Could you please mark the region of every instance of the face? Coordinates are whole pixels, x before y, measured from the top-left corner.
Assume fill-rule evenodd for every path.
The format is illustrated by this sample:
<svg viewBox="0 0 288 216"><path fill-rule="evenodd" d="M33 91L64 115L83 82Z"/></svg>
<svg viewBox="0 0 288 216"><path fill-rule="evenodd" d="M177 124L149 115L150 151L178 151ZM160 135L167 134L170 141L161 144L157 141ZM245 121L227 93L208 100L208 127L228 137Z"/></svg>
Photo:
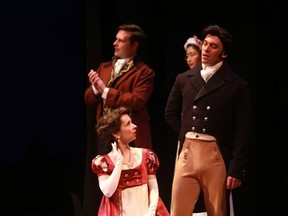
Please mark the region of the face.
<svg viewBox="0 0 288 216"><path fill-rule="evenodd" d="M201 59L202 63L206 65L207 66L212 66L218 63L228 56L223 52L223 47L221 42L219 38L215 36L209 35L207 35L203 42L202 46L202 50Z"/></svg>
<svg viewBox="0 0 288 216"><path fill-rule="evenodd" d="M137 126L134 124L133 124L131 119L129 115L127 114L121 116L121 124L119 133L120 141L121 139L122 143L126 143L128 144L136 139L137 132L136 130Z"/></svg>
<svg viewBox="0 0 288 216"><path fill-rule="evenodd" d="M190 45L186 49L186 61L190 69L194 67L195 65L199 63L201 59L201 55L199 51L194 48L194 47Z"/></svg>
<svg viewBox="0 0 288 216"><path fill-rule="evenodd" d="M114 55L119 58L128 58L132 57L136 55L137 48L138 46L138 42L130 43L129 37L130 39L131 32L125 31L120 29L116 35L116 39L113 44L114 46Z"/></svg>

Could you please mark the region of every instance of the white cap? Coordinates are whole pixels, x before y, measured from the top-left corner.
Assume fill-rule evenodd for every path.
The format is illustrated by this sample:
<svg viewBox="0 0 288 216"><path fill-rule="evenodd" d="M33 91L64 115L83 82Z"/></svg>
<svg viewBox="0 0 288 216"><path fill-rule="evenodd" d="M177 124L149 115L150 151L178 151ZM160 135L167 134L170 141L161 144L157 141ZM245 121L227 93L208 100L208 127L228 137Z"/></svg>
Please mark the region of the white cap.
<svg viewBox="0 0 288 216"><path fill-rule="evenodd" d="M198 46L200 51L201 49L201 42L198 38L196 41L195 37L192 37L188 38L188 39L184 45L184 49L186 50L188 45L193 44L197 46L197 48Z"/></svg>

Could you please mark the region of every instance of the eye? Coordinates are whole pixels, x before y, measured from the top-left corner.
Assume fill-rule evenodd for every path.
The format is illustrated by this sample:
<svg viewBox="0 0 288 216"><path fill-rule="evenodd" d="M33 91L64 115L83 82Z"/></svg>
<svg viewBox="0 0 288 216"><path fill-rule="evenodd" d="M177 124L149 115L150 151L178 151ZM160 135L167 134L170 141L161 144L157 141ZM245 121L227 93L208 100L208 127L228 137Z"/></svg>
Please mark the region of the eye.
<svg viewBox="0 0 288 216"><path fill-rule="evenodd" d="M191 53L187 53L185 57L184 57L186 61L189 57L191 57L195 56L195 53L189 52Z"/></svg>

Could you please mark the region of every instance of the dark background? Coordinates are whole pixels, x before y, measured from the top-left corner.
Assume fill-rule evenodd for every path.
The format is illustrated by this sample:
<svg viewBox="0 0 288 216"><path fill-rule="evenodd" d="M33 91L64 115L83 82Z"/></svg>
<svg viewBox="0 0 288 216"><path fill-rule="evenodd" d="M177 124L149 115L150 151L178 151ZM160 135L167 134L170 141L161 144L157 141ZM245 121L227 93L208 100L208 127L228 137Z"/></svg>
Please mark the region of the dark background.
<svg viewBox="0 0 288 216"><path fill-rule="evenodd" d="M169 206L177 136L164 121L163 115L167 97L177 74L188 70L184 57L184 44L189 36L195 34L200 36L201 29L208 24L218 24L228 29L236 38L235 52L231 61L233 68L250 83L254 106L255 128L246 180L239 194L243 197L241 203L236 203L241 207L240 215L261 215L262 211L269 215L278 215L286 212L287 204L287 155L285 151L287 147L287 127L284 123L287 118L287 81L284 76L287 71L287 51L286 23L288 11L283 1L240 2L222 3L218 1L210 2L181 1L164 3L140 0L136 1L68 0L59 0L23 1L3 1L0 8L1 42L0 92L1 96L0 121L1 128L0 137L0 214L4 216L49 216L76 216L75 199L82 202L85 175L86 157L88 147L89 123L91 116L84 103L84 92L87 86L87 74L91 67L96 69L100 61L111 59L117 26L127 21L140 25L148 35L147 63L155 70L157 78L155 89L149 104L154 148L158 155L161 163L158 175L160 194L167 207Z"/></svg>

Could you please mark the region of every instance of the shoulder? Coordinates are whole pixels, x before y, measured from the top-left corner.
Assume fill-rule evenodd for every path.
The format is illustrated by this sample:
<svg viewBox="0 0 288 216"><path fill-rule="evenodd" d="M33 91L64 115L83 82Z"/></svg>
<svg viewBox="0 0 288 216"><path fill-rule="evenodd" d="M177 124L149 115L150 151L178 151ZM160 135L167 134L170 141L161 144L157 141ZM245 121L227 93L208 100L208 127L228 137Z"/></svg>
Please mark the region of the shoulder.
<svg viewBox="0 0 288 216"><path fill-rule="evenodd" d="M99 66L99 68L105 68L113 66L112 65L112 61L104 61L106 62L101 62Z"/></svg>
<svg viewBox="0 0 288 216"><path fill-rule="evenodd" d="M137 70L141 71L146 74L149 74L155 76L155 74L154 70L145 63L143 62L139 62L135 63L135 66Z"/></svg>
<svg viewBox="0 0 288 216"><path fill-rule="evenodd" d="M106 162L104 155L97 155L96 157L92 159L92 164L96 166L102 165L100 164L103 163L105 160Z"/></svg>
<svg viewBox="0 0 288 216"><path fill-rule="evenodd" d="M152 150L147 148L139 148L141 149L143 154L148 155L152 154L155 155L157 154Z"/></svg>
<svg viewBox="0 0 288 216"><path fill-rule="evenodd" d="M142 148L143 158L144 161L148 169L148 172L153 173L155 173L159 167L160 165L160 164L157 154L152 150L144 148Z"/></svg>
<svg viewBox="0 0 288 216"><path fill-rule="evenodd" d="M201 73L200 72L200 71L202 68L201 64L197 64L196 66L191 69L189 69L177 75L177 79L183 79L186 81L188 80L186 79L192 76L194 76Z"/></svg>
<svg viewBox="0 0 288 216"><path fill-rule="evenodd" d="M239 76L227 61L224 61L222 65L219 70L222 74L223 79L227 80L228 81L239 82L237 83L243 84L247 84L247 81L243 79L243 78Z"/></svg>
<svg viewBox="0 0 288 216"><path fill-rule="evenodd" d="M96 157L92 159L91 167L94 173L98 174L99 175L104 174L109 172L109 169L111 165L110 165L108 160L107 159L108 156L101 155L97 155Z"/></svg>

